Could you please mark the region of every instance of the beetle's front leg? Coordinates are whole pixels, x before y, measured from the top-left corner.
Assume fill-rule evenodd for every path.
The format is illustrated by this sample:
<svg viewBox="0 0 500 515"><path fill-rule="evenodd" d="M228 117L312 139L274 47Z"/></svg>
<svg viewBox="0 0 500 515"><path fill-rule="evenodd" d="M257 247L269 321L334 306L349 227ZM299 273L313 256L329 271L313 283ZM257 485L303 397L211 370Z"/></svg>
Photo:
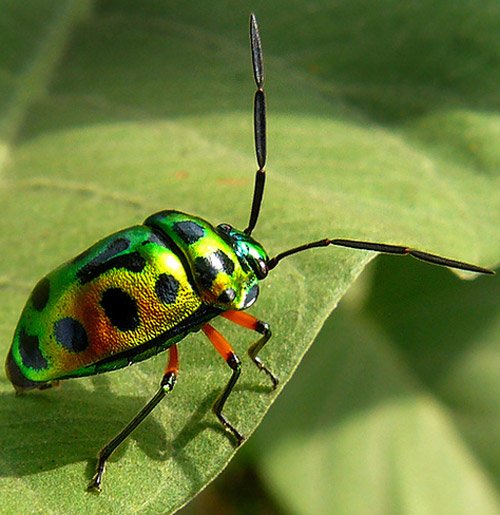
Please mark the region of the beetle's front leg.
<svg viewBox="0 0 500 515"><path fill-rule="evenodd" d="M221 314L222 316L235 323L241 326L259 333L263 336L248 348L248 354L257 367L268 375L271 380L274 388L275 390L279 382L279 378L264 364L258 354L263 347L270 339L272 335L270 327L268 323L260 320L249 314L241 311L230 310Z"/></svg>

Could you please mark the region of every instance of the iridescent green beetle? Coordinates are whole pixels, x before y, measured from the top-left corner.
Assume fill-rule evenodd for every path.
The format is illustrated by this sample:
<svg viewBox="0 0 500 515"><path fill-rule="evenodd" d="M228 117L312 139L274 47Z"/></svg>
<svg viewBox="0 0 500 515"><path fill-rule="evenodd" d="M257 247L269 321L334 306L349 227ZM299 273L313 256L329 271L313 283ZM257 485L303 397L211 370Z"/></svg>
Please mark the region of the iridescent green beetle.
<svg viewBox="0 0 500 515"><path fill-rule="evenodd" d="M266 153L266 116L261 42L255 17L250 15L250 32L253 72L257 88L254 99L254 129L256 153L258 165L249 224L243 232L224 224L215 226L198 217L172 210L159 212L149 217L143 224L120 231L102 240L78 256L47 275L35 287L21 315L6 362L7 375L18 392L35 388L44 389L62 379L92 375L118 369L148 358L169 348L169 360L158 391L124 429L100 451L95 474L88 489L100 490L105 464L111 454L174 387L178 370L177 343L190 333L201 330L205 333L232 370L230 380L214 404L213 411L224 427L240 445L244 438L221 412L240 374L241 362L225 338L210 325L209 321L220 315L262 335L247 351L256 366L268 375L274 390L279 381L257 355L272 335L269 325L242 311L256 302L259 291L258 283L285 257L312 248L332 245L411 256L431 263L491 275L491 270L401 246L341 239L325 239L297 246L270 259L262 246L250 236L257 222L264 190Z"/></svg>

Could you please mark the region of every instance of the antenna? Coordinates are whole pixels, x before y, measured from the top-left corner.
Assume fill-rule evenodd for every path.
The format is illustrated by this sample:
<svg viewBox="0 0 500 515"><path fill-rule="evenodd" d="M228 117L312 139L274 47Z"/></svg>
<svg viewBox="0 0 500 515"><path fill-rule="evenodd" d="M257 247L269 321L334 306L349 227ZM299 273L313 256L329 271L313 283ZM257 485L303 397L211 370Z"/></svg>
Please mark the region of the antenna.
<svg viewBox="0 0 500 515"><path fill-rule="evenodd" d="M270 270L276 267L279 262L284 258L289 256L312 248L325 247L331 245L351 248L389 254L402 255L409 255L422 261L441 266L473 272L493 275L494 271L475 265L447 258L415 249L405 246L354 240L344 239L330 239L326 238L318 241L312 242L290 249L279 254L268 261L268 269Z"/></svg>
<svg viewBox="0 0 500 515"><path fill-rule="evenodd" d="M245 234L250 235L255 228L258 218L263 197L265 182L265 167L267 154L266 151L266 102L264 88L264 73L261 41L257 21L253 12L250 16L250 37L253 71L254 78L257 88L254 97L254 133L255 149L258 167L256 174L252 204L249 223L248 227L244 230Z"/></svg>
<svg viewBox="0 0 500 515"><path fill-rule="evenodd" d="M254 78L257 88L254 98L254 133L255 149L258 167L256 174L249 224L244 233L250 236L255 227L259 216L265 186L266 142L266 102L264 88L264 74L262 48L258 25L253 12L250 16L250 37L253 71ZM280 261L286 257L313 248L324 247L332 245L395 255L408 255L425 262L441 266L486 274L495 274L490 270L479 266L421 251L407 246L345 239L332 239L326 238L321 240L304 244L285 251L268 260L267 265L269 270L275 268Z"/></svg>

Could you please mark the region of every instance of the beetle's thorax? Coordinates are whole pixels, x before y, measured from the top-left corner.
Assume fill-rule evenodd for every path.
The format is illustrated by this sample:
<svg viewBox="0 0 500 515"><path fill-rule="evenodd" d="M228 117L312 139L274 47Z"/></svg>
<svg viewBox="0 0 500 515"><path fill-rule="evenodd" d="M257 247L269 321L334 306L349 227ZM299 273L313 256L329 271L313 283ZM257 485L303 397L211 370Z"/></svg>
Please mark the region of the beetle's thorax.
<svg viewBox="0 0 500 515"><path fill-rule="evenodd" d="M256 301L259 292L258 281L267 275L266 260L267 256L261 246L251 238L225 224L220 225L216 228L201 218L177 211L167 210L152 215L144 223L158 232L173 243L182 258L194 284L204 302L225 310L234 309L246 309Z"/></svg>

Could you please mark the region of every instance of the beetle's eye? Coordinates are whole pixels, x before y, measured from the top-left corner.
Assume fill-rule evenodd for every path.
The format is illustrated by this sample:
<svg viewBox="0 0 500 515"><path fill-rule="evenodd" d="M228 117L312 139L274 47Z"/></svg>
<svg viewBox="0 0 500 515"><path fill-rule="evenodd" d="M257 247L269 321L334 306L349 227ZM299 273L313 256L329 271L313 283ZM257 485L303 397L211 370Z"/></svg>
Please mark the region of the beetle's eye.
<svg viewBox="0 0 500 515"><path fill-rule="evenodd" d="M218 229L222 231L224 233L228 234L231 232L232 228L229 224L224 224L224 223L218 225Z"/></svg>

